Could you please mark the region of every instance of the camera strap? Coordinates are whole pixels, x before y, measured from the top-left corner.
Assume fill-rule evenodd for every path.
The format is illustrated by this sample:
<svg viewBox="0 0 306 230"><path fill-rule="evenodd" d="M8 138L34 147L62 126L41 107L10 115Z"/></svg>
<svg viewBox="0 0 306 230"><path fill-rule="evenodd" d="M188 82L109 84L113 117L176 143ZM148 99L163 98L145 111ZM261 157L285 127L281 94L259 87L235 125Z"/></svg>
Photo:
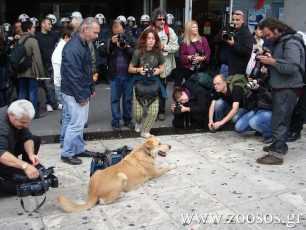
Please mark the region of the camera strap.
<svg viewBox="0 0 306 230"><path fill-rule="evenodd" d="M41 171L39 169L39 174L43 185L44 191L45 196L41 203L38 204L40 205L37 205L35 209L31 211L26 210L24 206L24 202L22 198L22 196L20 202L20 203L25 212L28 213L36 212L37 210L41 208L41 207L44 203L46 200L46 196L47 188L46 190L45 180L43 175Z"/></svg>

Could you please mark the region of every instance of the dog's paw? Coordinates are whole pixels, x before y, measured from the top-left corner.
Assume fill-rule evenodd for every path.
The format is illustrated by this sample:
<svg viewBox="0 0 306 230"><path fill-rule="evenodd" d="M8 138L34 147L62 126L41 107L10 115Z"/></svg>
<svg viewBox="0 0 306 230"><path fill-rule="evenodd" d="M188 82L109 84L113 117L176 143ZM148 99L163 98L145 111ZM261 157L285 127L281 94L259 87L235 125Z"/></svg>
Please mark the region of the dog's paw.
<svg viewBox="0 0 306 230"><path fill-rule="evenodd" d="M177 168L177 164L173 163L175 164L171 164L170 163L169 168L172 170Z"/></svg>

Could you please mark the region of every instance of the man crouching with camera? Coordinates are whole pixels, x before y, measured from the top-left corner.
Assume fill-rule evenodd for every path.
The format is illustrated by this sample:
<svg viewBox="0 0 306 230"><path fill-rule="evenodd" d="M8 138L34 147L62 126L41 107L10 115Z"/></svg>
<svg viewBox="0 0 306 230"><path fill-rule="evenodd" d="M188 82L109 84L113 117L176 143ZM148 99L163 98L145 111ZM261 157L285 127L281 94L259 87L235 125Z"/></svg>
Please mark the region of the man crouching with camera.
<svg viewBox="0 0 306 230"><path fill-rule="evenodd" d="M181 88L177 87L174 91L172 96L175 103L171 104L171 110L174 114L174 118L172 122L173 126L176 130L181 130L192 127L191 128L198 132L203 130L203 129L207 115L209 100L209 95L207 91L199 85L195 84L192 80L188 80L183 84Z"/></svg>
<svg viewBox="0 0 306 230"><path fill-rule="evenodd" d="M28 128L29 125L35 114L35 110L31 102L24 100L17 100L8 107L4 107L0 108L0 185L0 191L7 193L16 194L16 185L13 178L15 174L25 175L30 179L34 179L39 176L39 172L35 166L39 164L40 160L37 155L41 141L39 137L32 135ZM22 154L22 160L17 157Z"/></svg>

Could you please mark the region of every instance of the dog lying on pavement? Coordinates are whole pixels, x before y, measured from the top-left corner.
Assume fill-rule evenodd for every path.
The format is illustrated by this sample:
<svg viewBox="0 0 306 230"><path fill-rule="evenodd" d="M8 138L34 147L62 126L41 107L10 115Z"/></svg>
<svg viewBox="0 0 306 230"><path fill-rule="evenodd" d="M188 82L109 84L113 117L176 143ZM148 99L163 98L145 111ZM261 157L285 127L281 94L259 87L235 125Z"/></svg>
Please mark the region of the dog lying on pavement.
<svg viewBox="0 0 306 230"><path fill-rule="evenodd" d="M91 208L99 201L103 204L109 204L116 200L120 196L121 192L127 192L141 185L146 181L152 178L158 177L171 170L177 167L174 165L159 169L155 165L155 159L158 155L165 156L167 151L171 149L170 145L161 143L159 139L154 136L151 136L137 147L128 155L118 163L103 170L99 170L94 173L90 179L88 191L88 197L85 204L79 205L73 203L62 196L58 197L58 202L61 208L66 212L79 212Z"/></svg>

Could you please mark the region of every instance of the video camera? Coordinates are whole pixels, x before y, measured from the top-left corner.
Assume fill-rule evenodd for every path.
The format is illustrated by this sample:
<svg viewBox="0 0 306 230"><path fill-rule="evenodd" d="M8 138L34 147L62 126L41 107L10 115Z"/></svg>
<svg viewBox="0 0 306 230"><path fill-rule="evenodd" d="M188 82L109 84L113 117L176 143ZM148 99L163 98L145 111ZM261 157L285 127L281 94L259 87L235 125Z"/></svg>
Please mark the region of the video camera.
<svg viewBox="0 0 306 230"><path fill-rule="evenodd" d="M174 111L175 114L180 114L181 112L182 107L182 103L178 102L175 102L175 106Z"/></svg>
<svg viewBox="0 0 306 230"><path fill-rule="evenodd" d="M234 33L235 35L234 31L235 27L233 23L230 24L222 30L226 32L223 32L222 37L222 39L226 40L230 40L233 36L234 38Z"/></svg>
<svg viewBox="0 0 306 230"><path fill-rule="evenodd" d="M249 77L253 79L253 81L257 79L256 84L261 82L264 80L261 77L261 68L265 65L259 60L258 55L260 55L271 56L271 52L267 47L263 47L263 51L262 52L258 52L260 51L258 50L253 51L256 53L255 60L255 65L250 74ZM247 83L247 87L249 87L249 83L248 85ZM251 86L252 86L252 82L250 85Z"/></svg>
<svg viewBox="0 0 306 230"><path fill-rule="evenodd" d="M43 194L50 189L49 188L49 187L56 188L58 187L58 181L57 176L53 175L54 171L54 167L50 167L46 169L43 165L39 164L35 166L41 174L41 176L34 180L29 179L27 176L23 175L17 174L14 176L14 180L16 183L17 195L18 197L35 196L39 196Z"/></svg>

